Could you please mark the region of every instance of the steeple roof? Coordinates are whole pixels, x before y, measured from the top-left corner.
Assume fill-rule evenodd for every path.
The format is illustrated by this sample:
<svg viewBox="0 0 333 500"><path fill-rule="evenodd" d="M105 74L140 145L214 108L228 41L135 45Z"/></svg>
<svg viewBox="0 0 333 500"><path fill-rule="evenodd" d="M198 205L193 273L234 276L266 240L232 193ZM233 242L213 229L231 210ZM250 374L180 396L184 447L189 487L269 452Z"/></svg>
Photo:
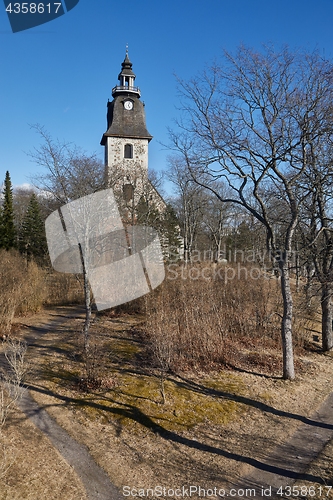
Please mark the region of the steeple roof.
<svg viewBox="0 0 333 500"><path fill-rule="evenodd" d="M121 65L122 67L122 69L119 75L118 74L118 79L121 80L121 76L123 75L127 76L131 76L135 79L136 76L132 70L132 64L129 58L128 53L128 49L126 49L126 53L125 58Z"/></svg>
<svg viewBox="0 0 333 500"><path fill-rule="evenodd" d="M114 98L117 95L126 93L127 95L131 94L140 97L140 89L135 86L135 80L136 76L132 70L132 63L129 58L127 47L126 52L125 58L121 65L122 67L121 71L118 76L119 84L112 89L112 94Z"/></svg>
<svg viewBox="0 0 333 500"><path fill-rule="evenodd" d="M113 137L147 139L149 142L152 138L147 129L146 124L144 105L140 100L140 89L134 85L135 75L132 70L132 64L129 57L127 48L125 58L121 65L122 69L118 77L120 84L112 89L112 94L113 98L112 102L108 102L107 125L107 130L103 136L101 144L105 145L107 137ZM131 109L125 108L124 103L131 100Z"/></svg>

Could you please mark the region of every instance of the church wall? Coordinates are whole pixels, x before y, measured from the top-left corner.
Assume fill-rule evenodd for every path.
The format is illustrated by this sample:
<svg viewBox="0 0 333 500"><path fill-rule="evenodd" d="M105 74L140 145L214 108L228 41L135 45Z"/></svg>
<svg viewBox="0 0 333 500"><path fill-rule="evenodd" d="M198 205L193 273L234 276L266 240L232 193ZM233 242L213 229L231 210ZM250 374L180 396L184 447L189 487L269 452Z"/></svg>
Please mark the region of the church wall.
<svg viewBox="0 0 333 500"><path fill-rule="evenodd" d="M148 139L136 139L107 137L106 148L106 174L109 185L120 182L121 184L128 183L135 184L140 178L141 182L146 182L148 174ZM133 148L133 158L124 158L124 149L126 144L132 144Z"/></svg>

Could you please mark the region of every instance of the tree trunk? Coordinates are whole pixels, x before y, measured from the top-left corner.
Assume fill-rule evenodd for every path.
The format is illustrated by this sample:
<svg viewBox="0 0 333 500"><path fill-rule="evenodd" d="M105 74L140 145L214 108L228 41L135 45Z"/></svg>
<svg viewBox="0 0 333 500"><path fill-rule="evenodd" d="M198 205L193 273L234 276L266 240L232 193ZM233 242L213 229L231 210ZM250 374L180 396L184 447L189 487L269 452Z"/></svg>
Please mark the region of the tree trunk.
<svg viewBox="0 0 333 500"><path fill-rule="evenodd" d="M84 350L87 356L89 351L89 347L90 341L89 334L91 318L91 306L90 291L90 287L86 268L83 255L81 244L79 244L80 256L81 257L82 269L84 284L85 311L85 321L83 330L84 342Z"/></svg>
<svg viewBox="0 0 333 500"><path fill-rule="evenodd" d="M333 346L332 321L332 300L331 296L332 288L330 283L323 283L322 286L321 304L322 314L322 347L323 351L329 351Z"/></svg>
<svg viewBox="0 0 333 500"><path fill-rule="evenodd" d="M84 287L85 305L85 309L86 315L85 313L84 334L84 347L86 354L88 353L90 344L90 338L89 333L90 333L91 311L90 288L89 282L88 279L86 272L84 274Z"/></svg>
<svg viewBox="0 0 333 500"><path fill-rule="evenodd" d="M293 380L295 378L292 336L292 321L293 303L290 285L290 278L288 264L288 257L279 260L279 264L281 276L281 289L283 300L283 315L281 328L283 355L283 379Z"/></svg>
<svg viewBox="0 0 333 500"><path fill-rule="evenodd" d="M296 254L295 263L296 281L296 292L298 293L300 289L300 271L301 273L300 264L300 259L299 250L297 242L296 243L295 250Z"/></svg>

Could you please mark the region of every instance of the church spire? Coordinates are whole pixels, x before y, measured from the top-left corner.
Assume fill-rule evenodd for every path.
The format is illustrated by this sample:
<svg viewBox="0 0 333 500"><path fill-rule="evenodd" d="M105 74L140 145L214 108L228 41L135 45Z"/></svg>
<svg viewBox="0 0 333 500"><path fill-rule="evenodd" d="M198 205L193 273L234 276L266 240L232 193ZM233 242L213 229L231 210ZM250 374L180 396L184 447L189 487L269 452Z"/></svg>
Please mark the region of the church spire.
<svg viewBox="0 0 333 500"><path fill-rule="evenodd" d="M129 58L128 51L128 45L126 45L126 51L125 58L121 65L122 69L118 76L119 84L112 89L112 96L114 97L117 95L126 93L128 95L133 94L138 97L140 97L140 89L134 85L135 80L136 76L132 70L132 63Z"/></svg>
<svg viewBox="0 0 333 500"><path fill-rule="evenodd" d="M126 51L125 58L122 64L122 66L123 68L125 64L129 64L131 69L132 65L132 64L129 59L128 50L128 44L126 44Z"/></svg>
<svg viewBox="0 0 333 500"><path fill-rule="evenodd" d="M101 142L102 145L107 145L109 138L114 137L132 139L136 139L142 141L146 140L150 141L152 137L147 130L144 105L140 98L140 91L138 87L134 86L135 80L135 75L132 70L132 63L129 57L127 45L125 57L121 65L121 71L118 76L119 84L112 89L113 100L107 104L108 109L107 116L107 130L103 135Z"/></svg>

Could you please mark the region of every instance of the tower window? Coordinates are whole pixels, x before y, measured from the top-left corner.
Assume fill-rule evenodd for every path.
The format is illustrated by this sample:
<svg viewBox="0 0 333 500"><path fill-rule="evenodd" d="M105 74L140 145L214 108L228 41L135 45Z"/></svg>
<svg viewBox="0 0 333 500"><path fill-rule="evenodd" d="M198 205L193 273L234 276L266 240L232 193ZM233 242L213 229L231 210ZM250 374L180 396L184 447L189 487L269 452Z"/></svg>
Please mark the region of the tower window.
<svg viewBox="0 0 333 500"><path fill-rule="evenodd" d="M134 188L132 184L128 183L123 185L123 193L125 202L128 203L134 198Z"/></svg>
<svg viewBox="0 0 333 500"><path fill-rule="evenodd" d="M133 145L131 144L125 144L124 149L124 158L130 159L133 158Z"/></svg>

